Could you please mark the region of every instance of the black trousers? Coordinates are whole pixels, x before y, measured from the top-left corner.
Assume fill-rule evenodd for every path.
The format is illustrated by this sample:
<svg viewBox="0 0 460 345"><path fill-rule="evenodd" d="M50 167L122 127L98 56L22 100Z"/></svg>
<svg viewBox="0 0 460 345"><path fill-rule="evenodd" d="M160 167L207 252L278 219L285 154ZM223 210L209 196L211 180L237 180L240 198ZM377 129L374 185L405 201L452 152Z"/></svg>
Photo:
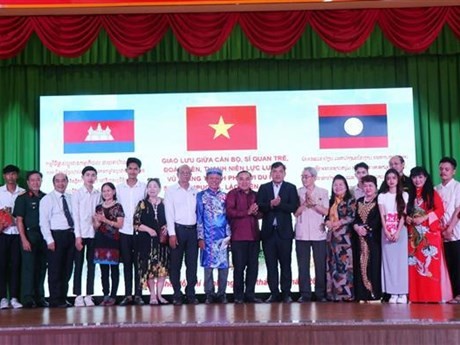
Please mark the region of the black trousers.
<svg viewBox="0 0 460 345"><path fill-rule="evenodd" d="M83 265L84 265L85 253L86 253L87 274L86 283L86 295L94 295L94 278L95 274L94 253L94 238L82 238L82 243L83 247L81 251L75 250L75 266L73 280L73 293L78 296L82 294L82 290L81 285Z"/></svg>
<svg viewBox="0 0 460 345"><path fill-rule="evenodd" d="M24 251L21 245L21 259L22 263L21 268L21 292L22 296L21 299L23 303L38 302L44 299L44 284L47 266L47 248L46 241L44 240L39 228L35 230L26 230L26 236L31 246L31 251Z"/></svg>
<svg viewBox="0 0 460 345"><path fill-rule="evenodd" d="M187 298L192 300L195 299L195 286L197 282L198 247L198 243L196 226L190 227L186 227L182 225L176 224L175 228L178 244L175 249L171 249L170 256L170 280L174 290L174 299L178 299L182 297L181 289L180 274L183 260L185 255L186 274L187 284L185 291Z"/></svg>
<svg viewBox="0 0 460 345"><path fill-rule="evenodd" d="M133 289L133 271L134 273L134 294L137 296L141 296L142 292L140 284L140 279L138 270L137 253L134 235L127 235L120 232L120 243L121 259L123 264L123 268L125 285L125 296L131 296Z"/></svg>
<svg viewBox="0 0 460 345"><path fill-rule="evenodd" d="M315 294L318 299L325 298L326 288L326 241L306 241L296 240L296 251L299 274L299 289L301 297L307 298L311 298L311 288L310 265L310 260L311 248L313 251L313 255L315 270Z"/></svg>
<svg viewBox="0 0 460 345"><path fill-rule="evenodd" d="M458 241L454 241L444 242L445 256L452 288L453 292L453 296L455 297L460 295L460 240Z"/></svg>
<svg viewBox="0 0 460 345"><path fill-rule="evenodd" d="M19 298L20 265L20 240L19 235L10 235L1 233L0 236L0 299L8 296L11 298Z"/></svg>
<svg viewBox="0 0 460 345"><path fill-rule="evenodd" d="M241 300L245 297L250 300L255 298L255 289L258 273L258 260L260 249L260 241L232 241L231 245L233 266L234 266L234 283L233 287L234 293L234 298Z"/></svg>
<svg viewBox="0 0 460 345"><path fill-rule="evenodd" d="M116 298L119 282L119 265L112 265L100 264L101 274L101 279L103 290L104 296L109 296L109 292L111 298ZM109 270L111 278L112 284L111 290L110 288L109 275Z"/></svg>
<svg viewBox="0 0 460 345"><path fill-rule="evenodd" d="M51 306L63 304L65 303L68 291L68 284L72 274L75 251L75 239L74 232L69 230L57 230L55 231L51 230L55 245L55 251L48 250L48 281L50 296L49 300Z"/></svg>
<svg viewBox="0 0 460 345"><path fill-rule="evenodd" d="M281 297L284 298L289 297L292 283L291 257L292 249L292 240L284 239L280 237L279 232L284 230L273 229L271 236L263 240L262 243L267 269L267 279L270 291L274 298L279 298L280 294L279 285L281 288ZM279 276L278 264L280 268L280 274Z"/></svg>

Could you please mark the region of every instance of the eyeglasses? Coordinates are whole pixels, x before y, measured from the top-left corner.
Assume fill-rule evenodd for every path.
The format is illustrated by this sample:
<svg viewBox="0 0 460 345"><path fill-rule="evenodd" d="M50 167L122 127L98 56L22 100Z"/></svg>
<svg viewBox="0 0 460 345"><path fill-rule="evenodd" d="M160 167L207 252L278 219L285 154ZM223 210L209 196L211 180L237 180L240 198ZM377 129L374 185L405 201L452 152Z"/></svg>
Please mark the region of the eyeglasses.
<svg viewBox="0 0 460 345"><path fill-rule="evenodd" d="M301 175L301 178L304 179L312 178L314 176L310 175Z"/></svg>

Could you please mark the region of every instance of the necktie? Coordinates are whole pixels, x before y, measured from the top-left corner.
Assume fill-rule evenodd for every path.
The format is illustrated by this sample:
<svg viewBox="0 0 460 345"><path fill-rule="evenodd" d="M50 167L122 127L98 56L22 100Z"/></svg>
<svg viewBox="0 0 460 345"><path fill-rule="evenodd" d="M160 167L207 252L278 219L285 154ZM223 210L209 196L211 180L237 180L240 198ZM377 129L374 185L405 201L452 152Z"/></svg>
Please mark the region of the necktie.
<svg viewBox="0 0 460 345"><path fill-rule="evenodd" d="M69 227L72 228L74 227L74 222L71 215L68 204L64 195L62 195L62 201L64 214L67 220Z"/></svg>

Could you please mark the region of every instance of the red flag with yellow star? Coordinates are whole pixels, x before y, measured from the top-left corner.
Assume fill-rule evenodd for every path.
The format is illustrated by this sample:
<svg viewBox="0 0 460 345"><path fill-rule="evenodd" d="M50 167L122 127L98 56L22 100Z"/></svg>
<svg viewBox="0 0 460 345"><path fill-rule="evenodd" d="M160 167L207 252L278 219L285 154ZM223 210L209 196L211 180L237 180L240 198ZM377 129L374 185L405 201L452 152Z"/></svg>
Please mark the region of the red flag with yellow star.
<svg viewBox="0 0 460 345"><path fill-rule="evenodd" d="M214 150L252 150L257 149L257 135L256 106L212 106L208 107L187 107L187 151Z"/></svg>

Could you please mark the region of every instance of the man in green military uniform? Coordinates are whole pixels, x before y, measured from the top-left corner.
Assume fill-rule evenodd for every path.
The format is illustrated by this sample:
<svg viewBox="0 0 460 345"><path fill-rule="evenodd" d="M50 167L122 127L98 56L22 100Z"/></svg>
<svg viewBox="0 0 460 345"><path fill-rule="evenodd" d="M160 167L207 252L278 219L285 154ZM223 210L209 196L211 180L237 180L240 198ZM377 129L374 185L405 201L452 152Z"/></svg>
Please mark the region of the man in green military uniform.
<svg viewBox="0 0 460 345"><path fill-rule="evenodd" d="M27 173L27 191L15 200L14 215L16 218L22 246L21 253L22 259L21 280L22 302L25 308L46 307L49 305L44 298L44 282L46 271L47 246L40 231L39 222L39 203L45 194L40 191L42 180L42 174L38 171L31 171Z"/></svg>

